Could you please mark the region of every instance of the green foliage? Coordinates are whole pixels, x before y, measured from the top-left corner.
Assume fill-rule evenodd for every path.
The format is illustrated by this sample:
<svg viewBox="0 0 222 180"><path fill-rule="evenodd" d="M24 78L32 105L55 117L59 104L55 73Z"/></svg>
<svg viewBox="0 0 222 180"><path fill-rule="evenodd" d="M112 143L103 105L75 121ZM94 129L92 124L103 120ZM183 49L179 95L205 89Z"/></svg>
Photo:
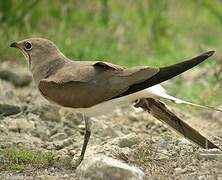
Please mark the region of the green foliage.
<svg viewBox="0 0 222 180"><path fill-rule="evenodd" d="M30 166L36 168L46 168L54 163L56 159L54 154L50 152L44 153L37 152L26 149L20 149L22 148L18 149L13 149L1 152L0 153L1 161L0 170L22 171L27 167Z"/></svg>
<svg viewBox="0 0 222 180"><path fill-rule="evenodd" d="M61 1L43 0L45 1L33 0L28 1L22 0L0 0L0 21L1 27L0 34L1 42L0 57L5 58L11 58L9 54L8 45L13 41L18 40L32 36L39 36L52 39L62 49L65 54L71 58L90 59L105 59L128 66L139 65L165 65L190 56L206 49L216 49L220 50L221 41L219 37L221 30L221 6L219 1L209 1L209 0L193 2L194 1L177 1L173 0L165 1L148 0L138 1L130 0L126 2L124 1L113 1L103 0L93 1L87 0L83 1L77 0L74 1L70 0ZM204 31L207 27L208 31ZM214 4L218 5L215 8Z"/></svg>
<svg viewBox="0 0 222 180"><path fill-rule="evenodd" d="M26 15L32 10L38 2L38 0L34 0L30 1L22 0L14 1L16 0L0 0L0 10L1 14L0 21L2 23L6 23L8 27L9 26L22 25L23 22Z"/></svg>

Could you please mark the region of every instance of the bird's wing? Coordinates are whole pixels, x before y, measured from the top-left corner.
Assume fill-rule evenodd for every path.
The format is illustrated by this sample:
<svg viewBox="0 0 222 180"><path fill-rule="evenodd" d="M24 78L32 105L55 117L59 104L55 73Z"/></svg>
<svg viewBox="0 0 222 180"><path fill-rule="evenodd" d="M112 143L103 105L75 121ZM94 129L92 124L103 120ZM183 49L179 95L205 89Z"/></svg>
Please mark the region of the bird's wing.
<svg viewBox="0 0 222 180"><path fill-rule="evenodd" d="M101 75L100 71L104 73L104 71L111 72L111 70L114 74L118 72L125 72L125 71L129 72L129 75L135 73L135 68L132 68L129 70L122 66L102 61L75 61L73 62L69 61L64 64L63 67L57 70L56 73L51 73L51 77L47 76L47 81L52 81L58 83L64 83L72 81L75 82L87 82L95 78L95 76L100 75Z"/></svg>
<svg viewBox="0 0 222 180"><path fill-rule="evenodd" d="M148 78L150 78L159 72L159 68L143 67L125 68L120 66L105 62L73 62L65 65L55 73L50 76L46 78L41 80L38 86L40 91L47 99L57 103L63 106L76 108L80 108L89 107L105 101L110 99L124 92L133 84L139 83L144 81Z"/></svg>
<svg viewBox="0 0 222 180"><path fill-rule="evenodd" d="M189 140L195 143L201 147L207 149L216 148L221 150L218 146L213 143L203 136L197 131L191 127L179 118L172 112L162 103L159 101L152 98L145 98L147 99L142 99L134 105L136 106L134 107L140 107L146 111L147 111L153 115L156 118L161 121L165 123L169 126L175 131L182 135Z"/></svg>
<svg viewBox="0 0 222 180"><path fill-rule="evenodd" d="M197 65L202 62L209 57L215 52L209 51L189 60L170 66L162 68L140 67L129 68L125 68L120 66L105 62L76 62L72 63L70 62L66 64L55 73L45 79L42 79L38 85L39 89L46 98L59 104L68 107L73 107L78 108L89 107L108 100L131 94L167 80L182 73L187 70Z"/></svg>

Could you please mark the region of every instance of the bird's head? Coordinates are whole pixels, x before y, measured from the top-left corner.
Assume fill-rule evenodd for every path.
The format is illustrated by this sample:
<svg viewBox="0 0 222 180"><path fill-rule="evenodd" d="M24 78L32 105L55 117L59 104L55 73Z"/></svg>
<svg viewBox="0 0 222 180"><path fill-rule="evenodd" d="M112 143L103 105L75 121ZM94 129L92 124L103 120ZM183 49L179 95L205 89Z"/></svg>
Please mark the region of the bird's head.
<svg viewBox="0 0 222 180"><path fill-rule="evenodd" d="M21 50L21 51L27 60L31 68L37 64L39 65L47 61L52 61L52 60L60 57L64 57L64 56L59 50L54 43L46 39L40 38L31 38L20 41L12 43L10 46L18 49Z"/></svg>

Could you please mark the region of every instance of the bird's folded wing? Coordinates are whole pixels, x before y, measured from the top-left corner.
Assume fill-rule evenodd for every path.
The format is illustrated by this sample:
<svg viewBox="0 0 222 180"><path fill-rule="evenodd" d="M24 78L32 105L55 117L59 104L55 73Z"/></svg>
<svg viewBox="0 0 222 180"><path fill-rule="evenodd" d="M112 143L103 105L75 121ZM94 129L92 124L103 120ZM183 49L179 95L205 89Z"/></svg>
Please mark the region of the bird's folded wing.
<svg viewBox="0 0 222 180"><path fill-rule="evenodd" d="M43 95L48 99L57 103L64 106L79 108L85 107L89 107L113 98L119 95L127 90L131 85L136 84L142 82L158 73L159 69L158 68L144 67L124 68L120 66L105 62L76 62L72 63L70 62L65 65L55 73L50 76L46 78L41 80L38 86Z"/></svg>
<svg viewBox="0 0 222 180"><path fill-rule="evenodd" d="M46 78L41 80L38 86L43 95L47 98L61 105L71 107L89 107L108 100L131 94L160 83L180 74L202 62L209 57L215 52L209 51L191 59L171 66L161 68L141 67L128 68L124 68L120 66L105 62L83 62L68 62L54 73Z"/></svg>

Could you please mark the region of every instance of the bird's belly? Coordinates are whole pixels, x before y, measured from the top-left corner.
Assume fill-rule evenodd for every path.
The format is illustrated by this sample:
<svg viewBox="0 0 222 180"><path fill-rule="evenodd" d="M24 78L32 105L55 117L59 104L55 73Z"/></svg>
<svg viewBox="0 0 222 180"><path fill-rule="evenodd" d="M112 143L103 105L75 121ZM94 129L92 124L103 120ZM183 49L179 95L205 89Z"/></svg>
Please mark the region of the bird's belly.
<svg viewBox="0 0 222 180"><path fill-rule="evenodd" d="M100 103L96 105L92 106L88 108L70 108L74 111L85 115L90 117L94 117L107 114L112 112L118 108L120 108L120 107L128 104L132 104L134 102L138 99L151 97L155 97L154 96L153 94L149 92L149 89L145 89L145 90L140 91L126 96L114 99Z"/></svg>

